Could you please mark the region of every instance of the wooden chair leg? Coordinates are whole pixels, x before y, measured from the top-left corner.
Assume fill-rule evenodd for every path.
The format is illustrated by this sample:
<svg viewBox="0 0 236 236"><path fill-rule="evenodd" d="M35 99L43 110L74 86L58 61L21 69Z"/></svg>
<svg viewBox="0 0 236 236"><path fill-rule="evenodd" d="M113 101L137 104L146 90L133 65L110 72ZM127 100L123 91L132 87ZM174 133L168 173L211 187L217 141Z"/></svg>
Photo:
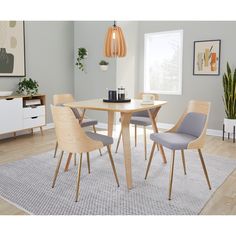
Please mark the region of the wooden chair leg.
<svg viewBox="0 0 236 236"><path fill-rule="evenodd" d="M150 155L148 164L145 176L145 179L147 179L147 177L150 167L152 159L154 154L156 144L154 141L153 144Z"/></svg>
<svg viewBox="0 0 236 236"><path fill-rule="evenodd" d="M201 150L202 149L198 149L199 155L201 162L204 172L208 185L208 186L211 191L211 186L207 171L203 157Z"/></svg>
<svg viewBox="0 0 236 236"><path fill-rule="evenodd" d="M69 153L66 164L64 171L67 172L69 170L70 162L72 157L72 153Z"/></svg>
<svg viewBox="0 0 236 236"><path fill-rule="evenodd" d="M186 165L185 161L184 150L181 150L182 161L184 170L184 174L186 175Z"/></svg>
<svg viewBox="0 0 236 236"><path fill-rule="evenodd" d="M82 162L82 153L80 156L80 159L78 167L78 175L77 180L76 195L75 202L79 201L78 200L79 193L80 181L81 172Z"/></svg>
<svg viewBox="0 0 236 236"><path fill-rule="evenodd" d="M159 150L159 145L157 144L156 144L158 152Z"/></svg>
<svg viewBox="0 0 236 236"><path fill-rule="evenodd" d="M144 150L145 160L147 160L147 145L146 132L146 128L144 125L144 131L143 129L144 133Z"/></svg>
<svg viewBox="0 0 236 236"><path fill-rule="evenodd" d="M122 132L121 130L120 132L117 144L116 148L115 153L117 153L119 146L121 138Z"/></svg>
<svg viewBox="0 0 236 236"><path fill-rule="evenodd" d="M60 160L59 158L58 162L55 172L53 180L52 188L54 188L55 184L58 174L62 159L64 152L63 150L61 153Z"/></svg>
<svg viewBox="0 0 236 236"><path fill-rule="evenodd" d="M74 166L76 166L76 152L74 155Z"/></svg>
<svg viewBox="0 0 236 236"><path fill-rule="evenodd" d="M87 160L88 172L90 175L90 159L89 152L87 152Z"/></svg>
<svg viewBox="0 0 236 236"><path fill-rule="evenodd" d="M57 151L58 147L58 142L56 142L56 144L54 154L54 158L56 158Z"/></svg>
<svg viewBox="0 0 236 236"><path fill-rule="evenodd" d="M169 184L169 200L171 200L172 187L173 181L174 166L175 156L175 150L173 150L173 153L171 167L170 175Z"/></svg>
<svg viewBox="0 0 236 236"><path fill-rule="evenodd" d="M137 145L137 125L135 125L135 148Z"/></svg>
<svg viewBox="0 0 236 236"><path fill-rule="evenodd" d="M94 133L98 133L97 132L95 125L93 125L93 127ZM99 151L101 157L102 155L102 153L100 148Z"/></svg>
<svg viewBox="0 0 236 236"><path fill-rule="evenodd" d="M115 178L117 183L118 187L120 186L119 183L119 182L116 170L112 156L110 147L108 146L107 147L108 152L109 156L109 157L112 167Z"/></svg>

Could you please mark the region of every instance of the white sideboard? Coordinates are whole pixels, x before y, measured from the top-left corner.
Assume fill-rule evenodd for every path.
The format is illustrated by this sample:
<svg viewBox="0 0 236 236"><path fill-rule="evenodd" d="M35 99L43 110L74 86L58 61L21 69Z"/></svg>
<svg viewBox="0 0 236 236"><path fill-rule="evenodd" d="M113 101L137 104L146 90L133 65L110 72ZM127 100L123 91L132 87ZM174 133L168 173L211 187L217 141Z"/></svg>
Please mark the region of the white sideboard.
<svg viewBox="0 0 236 236"><path fill-rule="evenodd" d="M42 126L46 125L45 112L45 95L36 95L32 97L26 96L18 96L0 97L0 135L8 133L14 133L21 130L30 129L33 133L33 128L40 127L42 133ZM40 99L41 105L37 106L27 107L25 105L25 101L33 98Z"/></svg>

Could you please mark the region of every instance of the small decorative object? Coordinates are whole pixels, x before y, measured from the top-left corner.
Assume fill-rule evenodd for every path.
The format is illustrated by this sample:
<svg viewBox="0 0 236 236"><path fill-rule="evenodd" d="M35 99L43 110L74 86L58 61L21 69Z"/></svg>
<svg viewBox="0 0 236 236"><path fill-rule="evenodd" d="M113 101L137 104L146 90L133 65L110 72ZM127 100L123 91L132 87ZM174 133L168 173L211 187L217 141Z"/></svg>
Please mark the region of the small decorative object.
<svg viewBox="0 0 236 236"><path fill-rule="evenodd" d="M118 100L125 100L125 88L121 86L122 87L118 88Z"/></svg>
<svg viewBox="0 0 236 236"><path fill-rule="evenodd" d="M219 75L220 73L220 56L221 44L221 40L205 40L203 41L195 41L194 44L194 48L193 69L193 75Z"/></svg>
<svg viewBox="0 0 236 236"><path fill-rule="evenodd" d="M75 65L78 66L81 71L85 71L84 59L86 59L88 55L88 52L86 48L78 48L78 52L77 61Z"/></svg>
<svg viewBox="0 0 236 236"><path fill-rule="evenodd" d="M223 141L224 139L224 134L228 132L228 139L230 138L230 134L233 133L233 141L235 144L236 115L236 68L233 73L228 63L227 64L227 73L224 73L223 78L223 83L224 93L223 100L225 109L226 117L228 118L224 118L223 131Z"/></svg>
<svg viewBox="0 0 236 236"><path fill-rule="evenodd" d="M154 104L155 98L156 97L152 94L143 94L142 96L142 100L141 104L146 105L150 105Z"/></svg>
<svg viewBox="0 0 236 236"><path fill-rule="evenodd" d="M100 67L102 71L107 71L109 63L110 62L104 61L106 60L101 60L99 63Z"/></svg>
<svg viewBox="0 0 236 236"><path fill-rule="evenodd" d="M24 79L19 81L21 82L18 83L18 88L17 92L18 94L29 95L34 95L38 93L38 90L39 86L37 81L33 80L30 78L22 78Z"/></svg>
<svg viewBox="0 0 236 236"><path fill-rule="evenodd" d="M126 55L126 45L123 33L121 28L117 26L115 21L114 20L114 25L111 27L109 27L106 37L105 44L105 56L108 57L125 57Z"/></svg>
<svg viewBox="0 0 236 236"><path fill-rule="evenodd" d="M118 88L118 94L117 91L115 90L109 90L107 87L108 95L108 99L103 99L103 102L110 103L124 103L131 102L131 99L125 98L125 89L123 87L119 87L121 88ZM117 96L118 95L118 98Z"/></svg>
<svg viewBox="0 0 236 236"><path fill-rule="evenodd" d="M108 99L111 101L116 101L117 99L117 91L115 90L109 90L108 93Z"/></svg>
<svg viewBox="0 0 236 236"><path fill-rule="evenodd" d="M5 97L9 96L13 94L13 91L0 91L0 97Z"/></svg>
<svg viewBox="0 0 236 236"><path fill-rule="evenodd" d="M25 46L24 39L24 22L22 21L0 21L0 77L24 77L25 75L25 51L24 44Z"/></svg>

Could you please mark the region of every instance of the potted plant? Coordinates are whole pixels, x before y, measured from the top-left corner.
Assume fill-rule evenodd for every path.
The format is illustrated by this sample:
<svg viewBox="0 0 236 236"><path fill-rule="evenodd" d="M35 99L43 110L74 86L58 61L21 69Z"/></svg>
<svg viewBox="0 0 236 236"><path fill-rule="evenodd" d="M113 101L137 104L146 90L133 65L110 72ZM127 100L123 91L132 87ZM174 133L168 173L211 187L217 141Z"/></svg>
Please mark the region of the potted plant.
<svg viewBox="0 0 236 236"><path fill-rule="evenodd" d="M86 59L88 55L88 52L86 48L78 48L78 52L76 64L74 65L78 66L81 71L84 71L85 69L84 63L84 59Z"/></svg>
<svg viewBox="0 0 236 236"><path fill-rule="evenodd" d="M23 78L18 84L18 88L17 93L19 94L28 95L32 95L30 96L37 94L38 92L38 90L39 86L37 81L33 80L30 78Z"/></svg>
<svg viewBox="0 0 236 236"><path fill-rule="evenodd" d="M104 61L106 60L101 60L99 63L100 67L102 71L107 71L109 63L110 62Z"/></svg>
<svg viewBox="0 0 236 236"><path fill-rule="evenodd" d="M225 109L226 117L225 119L224 117L224 132L226 132L230 133L234 132L234 136L235 136L236 118L236 68L233 73L228 63L227 64L227 71L223 76L223 83L224 93L223 100Z"/></svg>

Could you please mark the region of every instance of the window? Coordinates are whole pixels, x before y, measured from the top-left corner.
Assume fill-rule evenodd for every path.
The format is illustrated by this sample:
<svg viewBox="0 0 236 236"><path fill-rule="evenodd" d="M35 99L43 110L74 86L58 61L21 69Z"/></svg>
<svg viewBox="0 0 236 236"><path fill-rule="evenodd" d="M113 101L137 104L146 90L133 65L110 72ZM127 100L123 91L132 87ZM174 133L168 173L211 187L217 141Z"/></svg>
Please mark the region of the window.
<svg viewBox="0 0 236 236"><path fill-rule="evenodd" d="M144 61L144 92L153 92L161 94L175 94L179 95L182 94L182 55L183 33L182 29L177 31L171 31L165 32L151 33L145 34Z"/></svg>

